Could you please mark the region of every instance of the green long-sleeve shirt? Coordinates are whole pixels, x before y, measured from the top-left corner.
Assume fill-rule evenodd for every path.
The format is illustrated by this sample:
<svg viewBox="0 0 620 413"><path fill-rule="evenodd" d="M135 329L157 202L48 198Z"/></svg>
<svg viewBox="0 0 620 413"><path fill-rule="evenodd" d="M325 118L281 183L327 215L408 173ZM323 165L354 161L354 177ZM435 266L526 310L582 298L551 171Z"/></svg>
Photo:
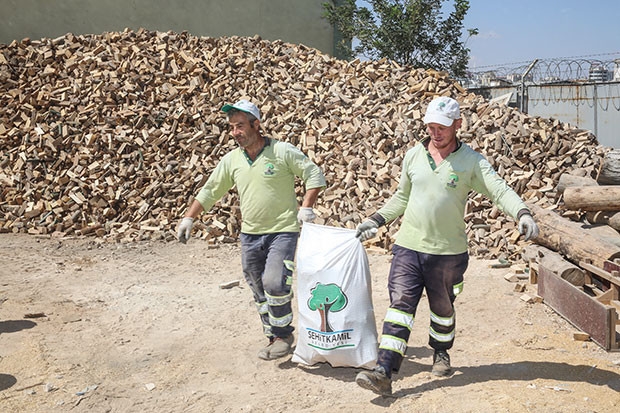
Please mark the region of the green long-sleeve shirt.
<svg viewBox="0 0 620 413"><path fill-rule="evenodd" d="M436 167L425 145L419 144L407 151L403 161L400 181L396 192L378 212L387 222L391 221L404 214L395 242L397 245L424 253L442 255L459 254L467 251L466 225L464 221L465 206L470 190L484 194L503 211L515 219L519 211L527 207L521 199L496 172L487 160L480 154L464 143Z"/></svg>
<svg viewBox="0 0 620 413"><path fill-rule="evenodd" d="M242 220L241 232L249 234L263 234L281 232L299 232L299 225L297 221L297 201L295 191L295 178L299 177L304 181L306 190L314 188L325 187L325 178L320 168L295 146L289 143L266 138L266 145L254 161L250 160L242 148L234 149L223 157L195 198L202 206L205 211L210 210L217 201L235 185L239 195Z"/></svg>

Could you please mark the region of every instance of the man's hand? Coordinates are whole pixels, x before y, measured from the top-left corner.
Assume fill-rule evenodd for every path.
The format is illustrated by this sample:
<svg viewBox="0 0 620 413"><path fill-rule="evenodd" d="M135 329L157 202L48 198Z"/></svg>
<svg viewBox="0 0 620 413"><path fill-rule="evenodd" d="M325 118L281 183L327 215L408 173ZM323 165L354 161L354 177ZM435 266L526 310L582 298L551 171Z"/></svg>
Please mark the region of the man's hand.
<svg viewBox="0 0 620 413"><path fill-rule="evenodd" d="M538 227L533 218L530 214L523 214L519 220L518 227L521 234L525 235L525 240L533 239L537 237L539 233Z"/></svg>
<svg viewBox="0 0 620 413"><path fill-rule="evenodd" d="M189 217L184 217L179 224L178 229L178 238L180 242L185 244L190 237L191 236L191 232L193 225L194 219Z"/></svg>
<svg viewBox="0 0 620 413"><path fill-rule="evenodd" d="M298 212L297 217L297 219L299 223L308 222L312 223L316 218L316 215L311 207L301 207Z"/></svg>
<svg viewBox="0 0 620 413"><path fill-rule="evenodd" d="M356 237L360 239L361 242L365 241L372 238L377 234L378 230L378 225L373 219L368 219L363 222L357 226L356 231Z"/></svg>

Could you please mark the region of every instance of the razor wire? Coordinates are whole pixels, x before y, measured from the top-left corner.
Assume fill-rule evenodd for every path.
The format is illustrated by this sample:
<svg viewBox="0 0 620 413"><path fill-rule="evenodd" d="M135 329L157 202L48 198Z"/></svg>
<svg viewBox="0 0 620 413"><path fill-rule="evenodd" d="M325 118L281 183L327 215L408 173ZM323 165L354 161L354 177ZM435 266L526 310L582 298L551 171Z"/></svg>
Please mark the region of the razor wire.
<svg viewBox="0 0 620 413"><path fill-rule="evenodd" d="M620 73L615 73L620 65L620 52L577 57L554 58L504 64L484 66L469 70L467 78L472 81L483 77L516 82L526 81L531 84L545 84L559 82L582 82L601 77L610 77L602 80L612 80L615 74L615 78L620 77ZM522 78L527 73L526 78Z"/></svg>
<svg viewBox="0 0 620 413"><path fill-rule="evenodd" d="M493 66L480 67L475 71L470 71L463 84L471 89L491 87L512 87L518 90L526 87L528 104L532 106L542 105L547 106L559 102L568 102L576 106L587 106L591 108L596 105L605 111L613 109L620 112L620 53L571 58L540 59L530 62L523 62ZM608 56L608 59L600 59L601 56Z"/></svg>

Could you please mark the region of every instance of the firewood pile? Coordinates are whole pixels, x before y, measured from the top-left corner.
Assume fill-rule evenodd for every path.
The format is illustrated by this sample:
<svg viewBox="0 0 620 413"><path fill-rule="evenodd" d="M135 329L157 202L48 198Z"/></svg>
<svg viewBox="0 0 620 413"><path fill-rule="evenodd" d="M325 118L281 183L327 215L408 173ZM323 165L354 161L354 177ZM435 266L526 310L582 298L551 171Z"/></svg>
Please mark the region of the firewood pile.
<svg viewBox="0 0 620 413"><path fill-rule="evenodd" d="M464 122L459 137L487 156L495 168L525 200L543 206L558 204L560 197L556 190L559 176L575 169L594 178L606 151L592 134L556 120L532 117L467 92L444 73L401 66L389 61L340 61L305 46L244 37L210 38L181 33L126 30L95 35L66 35L55 39L21 40L0 47L0 232L22 232L63 237L89 235L118 242L153 239L175 240L175 227L182 214L222 155L237 146L227 130L226 116L219 110L224 104L248 97L261 108L263 130L267 135L295 143L323 168L329 185L316 204L320 224L353 228L388 199L397 187L404 152L427 134L421 120L427 104L436 95L450 95L461 102ZM466 213L471 253L486 258L519 255L517 225L481 195L469 199ZM237 196L234 190L203 216L193 235L213 243L234 241L239 234L240 220ZM390 247L399 222L387 226L370 244L380 248Z"/></svg>

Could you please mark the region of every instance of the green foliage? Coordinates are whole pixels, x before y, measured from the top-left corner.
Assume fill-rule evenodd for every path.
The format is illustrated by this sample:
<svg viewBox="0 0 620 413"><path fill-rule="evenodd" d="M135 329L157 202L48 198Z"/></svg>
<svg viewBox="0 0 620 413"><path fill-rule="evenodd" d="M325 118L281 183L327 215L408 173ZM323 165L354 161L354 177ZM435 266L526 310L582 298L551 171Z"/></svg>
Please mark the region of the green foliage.
<svg viewBox="0 0 620 413"><path fill-rule="evenodd" d="M456 77L464 76L469 58L469 50L461 39L463 34L463 21L469 8L469 0L454 0L454 10L444 18L442 8L445 0L370 0L366 1L372 8L358 6L355 0L334 0L323 4L325 12L324 16L341 34L344 40L338 45L340 53L348 58L363 56L373 60L385 58L395 61L403 65L446 71ZM468 35L472 36L478 33L477 29L468 29Z"/></svg>
<svg viewBox="0 0 620 413"><path fill-rule="evenodd" d="M312 310L320 310L330 312L337 312L343 309L346 305L348 300L340 288L340 287L335 284L319 284L311 290L311 296L308 302L308 307Z"/></svg>

